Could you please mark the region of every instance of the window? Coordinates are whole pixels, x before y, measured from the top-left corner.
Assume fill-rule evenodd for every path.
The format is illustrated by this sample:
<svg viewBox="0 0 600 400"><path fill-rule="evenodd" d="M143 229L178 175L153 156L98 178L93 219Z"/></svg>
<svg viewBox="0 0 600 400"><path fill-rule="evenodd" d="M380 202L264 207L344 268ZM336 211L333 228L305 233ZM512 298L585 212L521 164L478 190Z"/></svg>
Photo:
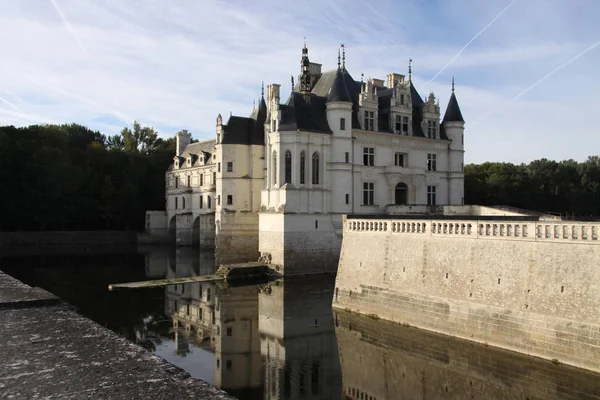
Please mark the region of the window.
<svg viewBox="0 0 600 400"><path fill-rule="evenodd" d="M210 302L211 300L211 290L209 287L207 290L207 301ZM214 322L214 317L213 319L213 324Z"/></svg>
<svg viewBox="0 0 600 400"><path fill-rule="evenodd" d="M319 184L319 169L320 165L319 154L315 152L312 157L312 184L317 185Z"/></svg>
<svg viewBox="0 0 600 400"><path fill-rule="evenodd" d="M363 185L363 205L373 205L374 203L374 183L372 182L364 182Z"/></svg>
<svg viewBox="0 0 600 400"><path fill-rule="evenodd" d="M174 182L176 190L179 186L179 177L177 176L175 176L175 182Z"/></svg>
<svg viewBox="0 0 600 400"><path fill-rule="evenodd" d="M273 163L272 180L272 184L275 185L277 184L277 152L275 151L273 151Z"/></svg>
<svg viewBox="0 0 600 400"><path fill-rule="evenodd" d="M305 158L305 153L306 152L302 151L300 157L300 184L305 184L305 169L306 165Z"/></svg>
<svg viewBox="0 0 600 400"><path fill-rule="evenodd" d="M227 327L226 333L227 331L227 336L231 337L232 335L232 327Z"/></svg>
<svg viewBox="0 0 600 400"><path fill-rule="evenodd" d="M437 170L436 161L436 154L429 153L427 156L427 170L430 171L435 171Z"/></svg>
<svg viewBox="0 0 600 400"><path fill-rule="evenodd" d="M227 162L227 172L233 172L233 162Z"/></svg>
<svg viewBox="0 0 600 400"><path fill-rule="evenodd" d="M273 119L271 122L271 131L274 132L276 131L276 120Z"/></svg>
<svg viewBox="0 0 600 400"><path fill-rule="evenodd" d="M221 201L221 197L219 194L217 197L217 205L220 205L221 204L220 199Z"/></svg>
<svg viewBox="0 0 600 400"><path fill-rule="evenodd" d="M191 176L187 176L187 187L191 187Z"/></svg>
<svg viewBox="0 0 600 400"><path fill-rule="evenodd" d="M363 164L366 166L373 166L374 164L374 148L370 148L367 147L363 148Z"/></svg>
<svg viewBox="0 0 600 400"><path fill-rule="evenodd" d="M219 161L218 163L217 166L218 164L217 172L221 172L221 164Z"/></svg>
<svg viewBox="0 0 600 400"><path fill-rule="evenodd" d="M203 207L203 197L201 194L199 197L199 208L202 209Z"/></svg>
<svg viewBox="0 0 600 400"><path fill-rule="evenodd" d="M231 195L227 195L227 205L232 205L233 203L233 196Z"/></svg>
<svg viewBox="0 0 600 400"><path fill-rule="evenodd" d="M436 186L428 186L427 189L427 205L436 205Z"/></svg>
<svg viewBox="0 0 600 400"><path fill-rule="evenodd" d="M214 185L216 185L216 172L213 172L212 183Z"/></svg>
<svg viewBox="0 0 600 400"><path fill-rule="evenodd" d="M291 153L288 149L285 154L285 183L291 183L292 177L292 155Z"/></svg>
<svg viewBox="0 0 600 400"><path fill-rule="evenodd" d="M182 209L183 209L187 208L185 206L185 199L186 198L182 197Z"/></svg>
<svg viewBox="0 0 600 400"><path fill-rule="evenodd" d="M178 197L175 197L175 209L178 209Z"/></svg>
<svg viewBox="0 0 600 400"><path fill-rule="evenodd" d="M408 188L406 184L401 182L396 185L395 190L395 195L394 204L399 205L406 205L407 203L407 198Z"/></svg>
<svg viewBox="0 0 600 400"><path fill-rule="evenodd" d="M400 105L404 105L404 102L405 96L406 95L402 94L400 96Z"/></svg>
<svg viewBox="0 0 600 400"><path fill-rule="evenodd" d="M204 174L200 174L200 186L203 186L204 184Z"/></svg>
<svg viewBox="0 0 600 400"><path fill-rule="evenodd" d="M345 152L345 163L349 163L349 152Z"/></svg>
<svg viewBox="0 0 600 400"><path fill-rule="evenodd" d="M340 118L340 130L345 130L345 126L346 122L345 118Z"/></svg>
<svg viewBox="0 0 600 400"><path fill-rule="evenodd" d="M364 111L364 130L374 130L374 115L375 115L374 111Z"/></svg>
<svg viewBox="0 0 600 400"><path fill-rule="evenodd" d="M405 165L405 154L403 153L395 153L394 164L395 166L404 167Z"/></svg>
<svg viewBox="0 0 600 400"><path fill-rule="evenodd" d="M210 209L211 207L211 201L212 201L210 196L207 196L207 208Z"/></svg>
<svg viewBox="0 0 600 400"><path fill-rule="evenodd" d="M351 195L347 194L345 196L345 204L349 204L349 200L350 196Z"/></svg>
<svg viewBox="0 0 600 400"><path fill-rule="evenodd" d="M397 134L408 135L408 131L409 119L407 116L401 116L397 115L396 117L395 126L395 131Z"/></svg>
<svg viewBox="0 0 600 400"><path fill-rule="evenodd" d="M432 120L428 121L428 132L427 130L428 137L433 139L436 138L437 124L437 122L435 121L430 121Z"/></svg>

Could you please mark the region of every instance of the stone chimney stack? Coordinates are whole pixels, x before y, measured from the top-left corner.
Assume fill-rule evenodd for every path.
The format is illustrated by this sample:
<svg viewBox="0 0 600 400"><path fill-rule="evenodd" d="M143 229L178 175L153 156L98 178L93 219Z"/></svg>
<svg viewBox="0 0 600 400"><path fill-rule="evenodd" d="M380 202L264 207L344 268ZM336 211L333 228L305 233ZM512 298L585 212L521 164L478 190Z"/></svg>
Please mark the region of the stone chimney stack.
<svg viewBox="0 0 600 400"><path fill-rule="evenodd" d="M180 130L176 135L176 156L181 156L183 153L186 147L190 144L191 138L191 134L186 130Z"/></svg>

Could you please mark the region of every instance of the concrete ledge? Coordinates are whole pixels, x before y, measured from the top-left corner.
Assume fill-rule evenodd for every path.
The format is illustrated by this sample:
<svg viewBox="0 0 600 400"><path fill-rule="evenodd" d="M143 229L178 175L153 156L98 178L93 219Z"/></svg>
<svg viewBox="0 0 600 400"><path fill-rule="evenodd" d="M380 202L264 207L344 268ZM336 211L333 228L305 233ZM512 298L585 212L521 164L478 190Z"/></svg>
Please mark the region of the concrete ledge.
<svg viewBox="0 0 600 400"><path fill-rule="evenodd" d="M187 373L92 321L78 314L49 293L37 288L32 288L0 271L0 343L0 398L95 398L127 399L138 398L167 399L235 399L226 393L205 382L191 378Z"/></svg>

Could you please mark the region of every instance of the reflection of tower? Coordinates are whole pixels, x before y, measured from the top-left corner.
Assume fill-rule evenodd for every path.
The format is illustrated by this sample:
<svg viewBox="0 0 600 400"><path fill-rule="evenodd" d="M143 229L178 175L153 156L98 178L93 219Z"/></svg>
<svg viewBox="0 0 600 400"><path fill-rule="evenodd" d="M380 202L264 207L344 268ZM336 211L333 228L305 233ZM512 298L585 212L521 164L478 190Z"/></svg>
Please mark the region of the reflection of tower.
<svg viewBox="0 0 600 400"><path fill-rule="evenodd" d="M216 386L226 390L236 396L236 390L247 395L249 390L253 388L259 391L261 384L261 368L260 345L258 333L258 290L256 285L237 287L229 287L225 285L217 284L216 323L218 327L216 345Z"/></svg>
<svg viewBox="0 0 600 400"><path fill-rule="evenodd" d="M333 277L316 277L288 278L262 286L259 296L259 325L260 339L264 368L265 399L284 399L307 398L340 399L341 393L340 373L337 348L330 304L334 287Z"/></svg>
<svg viewBox="0 0 600 400"><path fill-rule="evenodd" d="M183 335L177 330L175 330L175 353L180 356L186 356L191 351L190 348L189 344L188 337L187 335Z"/></svg>

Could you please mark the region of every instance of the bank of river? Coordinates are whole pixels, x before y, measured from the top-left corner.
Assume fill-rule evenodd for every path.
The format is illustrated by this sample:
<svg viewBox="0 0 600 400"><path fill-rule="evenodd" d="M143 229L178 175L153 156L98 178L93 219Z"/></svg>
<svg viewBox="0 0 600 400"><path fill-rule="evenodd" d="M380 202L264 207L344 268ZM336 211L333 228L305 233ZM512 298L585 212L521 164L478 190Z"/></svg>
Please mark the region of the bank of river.
<svg viewBox="0 0 600 400"><path fill-rule="evenodd" d="M157 288L109 292L107 288L110 283L214 274L215 268L212 254L183 249L148 247L137 252L112 255L57 255L1 258L0 268L28 284L43 287L76 307L85 316L185 370L192 376L209 382L243 400L271 398L342 399L348 398L363 399L472 399L600 399L600 376L546 361L520 355L351 314L331 312L334 277L320 276L278 280L264 284L230 286L222 283L197 282Z"/></svg>

